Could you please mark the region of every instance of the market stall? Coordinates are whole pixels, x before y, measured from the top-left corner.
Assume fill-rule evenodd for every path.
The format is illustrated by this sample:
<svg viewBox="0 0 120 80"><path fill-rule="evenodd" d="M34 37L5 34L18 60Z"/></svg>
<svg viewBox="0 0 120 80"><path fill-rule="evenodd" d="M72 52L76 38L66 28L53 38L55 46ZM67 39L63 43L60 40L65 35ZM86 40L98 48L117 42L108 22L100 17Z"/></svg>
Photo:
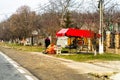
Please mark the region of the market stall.
<svg viewBox="0 0 120 80"><path fill-rule="evenodd" d="M70 48L76 48L74 45L74 40L77 39L77 44L78 44L79 42L79 46L86 47L88 52L88 49L90 50L91 45L91 41L89 40L94 39L95 35L96 37L100 37L101 36L97 34L97 36L95 32L88 30L84 30L73 28L68 28L66 29L62 29L57 32L56 35L58 38L65 36L69 37L69 42L68 40ZM64 40L63 39L63 41L64 41ZM60 44L60 43L59 42L59 44ZM77 46L78 46L78 45L77 45Z"/></svg>
<svg viewBox="0 0 120 80"><path fill-rule="evenodd" d="M82 30L73 28L69 28L67 29L63 29L59 30L56 34L57 37L65 36L72 37L80 37L93 38L94 36L94 32L89 30Z"/></svg>

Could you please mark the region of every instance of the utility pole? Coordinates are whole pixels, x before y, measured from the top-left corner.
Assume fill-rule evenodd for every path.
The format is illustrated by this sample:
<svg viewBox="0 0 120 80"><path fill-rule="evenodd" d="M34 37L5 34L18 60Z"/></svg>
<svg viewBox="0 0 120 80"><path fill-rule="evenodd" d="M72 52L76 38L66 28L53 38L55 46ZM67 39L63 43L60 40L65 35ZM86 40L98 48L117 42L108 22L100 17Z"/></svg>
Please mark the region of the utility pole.
<svg viewBox="0 0 120 80"><path fill-rule="evenodd" d="M103 6L104 0L99 0L99 7L100 19L100 24L99 33L101 36L99 40L99 54L103 54L104 53L104 49L103 38Z"/></svg>

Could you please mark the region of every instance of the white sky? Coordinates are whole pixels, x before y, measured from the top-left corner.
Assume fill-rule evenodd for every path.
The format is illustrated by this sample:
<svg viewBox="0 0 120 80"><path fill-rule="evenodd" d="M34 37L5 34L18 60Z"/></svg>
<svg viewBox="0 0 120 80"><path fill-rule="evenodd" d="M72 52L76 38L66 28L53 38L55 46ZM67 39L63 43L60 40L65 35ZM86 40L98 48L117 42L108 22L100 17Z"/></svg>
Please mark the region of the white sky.
<svg viewBox="0 0 120 80"><path fill-rule="evenodd" d="M38 8L40 4L43 5L49 1L47 0L0 0L0 21L3 20L7 19L11 14L15 13L17 9L24 5L26 5L30 7L32 11L33 10L34 10ZM85 0L85 3L88 3L88 1L92 1L96 2L99 0ZM113 1L118 1L120 4L120 0L115 0ZM79 1L80 0L78 0L78 1ZM87 6L87 8L88 8L88 7Z"/></svg>
<svg viewBox="0 0 120 80"><path fill-rule="evenodd" d="M30 7L31 9L32 10L33 10L39 7L40 4L43 5L46 3L47 3L48 0L0 0L0 21L5 19L11 15L11 14L15 13L17 9L24 5L26 5Z"/></svg>

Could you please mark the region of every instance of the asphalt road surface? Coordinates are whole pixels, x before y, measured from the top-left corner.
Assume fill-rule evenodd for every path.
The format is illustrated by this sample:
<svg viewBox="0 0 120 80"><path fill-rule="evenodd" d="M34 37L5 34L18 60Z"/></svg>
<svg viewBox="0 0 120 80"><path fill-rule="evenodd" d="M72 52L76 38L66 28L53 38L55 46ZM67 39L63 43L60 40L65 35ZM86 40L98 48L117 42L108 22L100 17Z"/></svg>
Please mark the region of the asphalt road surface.
<svg viewBox="0 0 120 80"><path fill-rule="evenodd" d="M0 54L0 80L27 80L29 79L25 79L27 78L22 74L10 63Z"/></svg>
<svg viewBox="0 0 120 80"><path fill-rule="evenodd" d="M10 49L10 48L2 48L1 46L0 49L3 52L7 55L16 61L18 63L22 66L31 72L34 76L36 76L38 79L32 79L29 77L29 79L27 79L27 80L38 80L39 79L39 80L101 80L101 79L97 79L94 77L87 74L79 74L76 70L70 68L70 67L66 66L65 64L63 64L63 62L65 63L67 61L59 60L60 59L55 58L48 55L42 54L42 53L37 53L36 52L34 53L34 52L28 52L26 53L26 52L22 52L17 50L17 51L13 49ZM21 74L20 75L18 71L16 71L17 70L12 67L12 65L10 65L3 57L0 57L0 64L2 64L2 67L1 67L1 65L0 65L0 72L2 72L2 73L0 73L0 80L26 80L24 77L24 76L22 76ZM8 78L5 77L8 76ZM5 67L3 65L5 65ZM5 71L6 73L4 73ZM8 75L6 75L7 73ZM7 67L5 68L5 67ZM2 69L2 68L4 68ZM11 72L13 72L11 73ZM3 73L4 73L4 74ZM8 73L9 73L9 74ZM2 76L1 75L2 75ZM9 75L9 76L8 75ZM11 79L10 79L11 78ZM14 79L15 78L15 79Z"/></svg>

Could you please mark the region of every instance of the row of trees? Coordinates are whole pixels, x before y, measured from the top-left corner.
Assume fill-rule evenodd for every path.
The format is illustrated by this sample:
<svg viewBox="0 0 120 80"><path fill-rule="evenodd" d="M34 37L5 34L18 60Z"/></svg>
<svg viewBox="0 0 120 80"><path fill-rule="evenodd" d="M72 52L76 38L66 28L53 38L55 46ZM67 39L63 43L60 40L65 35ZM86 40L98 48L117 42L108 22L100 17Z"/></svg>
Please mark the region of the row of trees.
<svg viewBox="0 0 120 80"><path fill-rule="evenodd" d="M50 35L55 37L55 33L61 28L66 28L70 27L79 28L92 30L98 32L99 26L99 6L94 4L92 4L96 1L92 0L89 4L92 9L93 7L92 12L88 10L85 11L84 9L85 5L83 5L85 1L83 0L82 0L79 2L78 2L75 0L50 0L48 4L42 7L40 6L39 14L34 11L31 11L29 6L23 6L18 9L11 17L6 20L0 23L0 39L3 40L10 40L26 38L32 36L32 31L36 30L37 32L38 30L39 35L43 36L47 36ZM105 5L104 15L105 29L108 30L109 28L110 23L116 22L120 22L119 20L120 18L120 10L116 3L109 3L113 0L106 0ZM111 5L109 6L106 5L110 4L114 5L111 7ZM79 10L82 8L83 11Z"/></svg>

